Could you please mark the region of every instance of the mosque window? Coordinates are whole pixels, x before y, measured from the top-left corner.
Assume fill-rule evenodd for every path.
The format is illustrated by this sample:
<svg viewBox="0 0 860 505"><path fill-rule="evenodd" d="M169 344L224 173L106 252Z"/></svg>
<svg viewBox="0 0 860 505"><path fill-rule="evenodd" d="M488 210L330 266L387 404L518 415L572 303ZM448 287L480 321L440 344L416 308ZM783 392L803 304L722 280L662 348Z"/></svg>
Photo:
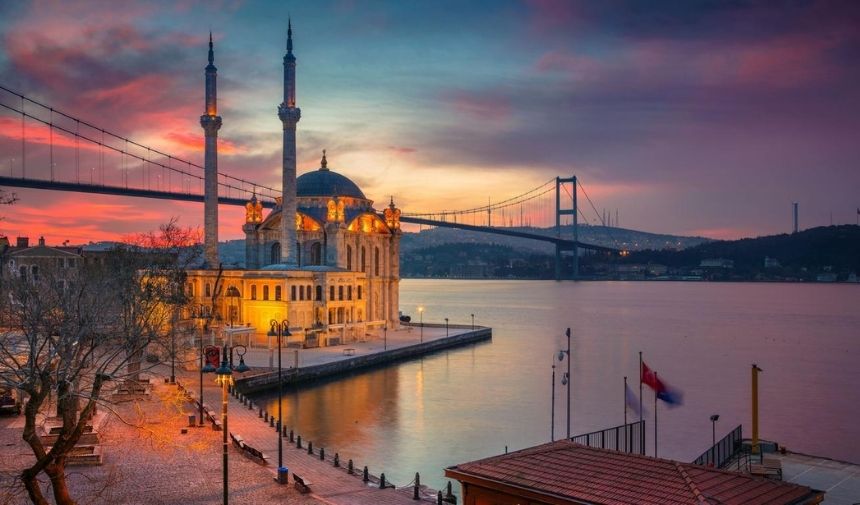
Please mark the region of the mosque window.
<svg viewBox="0 0 860 505"><path fill-rule="evenodd" d="M299 295L299 299L303 301L305 298L305 294L304 287L302 286L298 286Z"/></svg>
<svg viewBox="0 0 860 505"><path fill-rule="evenodd" d="M292 286L291 287L291 293L290 300L292 301L296 301L297 297L296 290L296 286L294 285Z"/></svg>
<svg viewBox="0 0 860 505"><path fill-rule="evenodd" d="M256 300L257 298L257 286L254 284L251 285L251 290L250 299L252 300Z"/></svg>
<svg viewBox="0 0 860 505"><path fill-rule="evenodd" d="M271 254L270 263L273 264L281 262L281 248L280 243L277 242L272 245L271 250Z"/></svg>
<svg viewBox="0 0 860 505"><path fill-rule="evenodd" d="M329 300L332 301L336 300L335 299L335 288L334 286L330 286Z"/></svg>
<svg viewBox="0 0 860 505"><path fill-rule="evenodd" d="M347 255L347 270L352 270L352 247L348 245L346 251Z"/></svg>
<svg viewBox="0 0 860 505"><path fill-rule="evenodd" d="M275 286L275 300L281 300L282 296L282 288L280 285L276 285L278 286Z"/></svg>
<svg viewBox="0 0 860 505"><path fill-rule="evenodd" d="M207 282L205 285L205 297L210 298L211 296L211 284Z"/></svg>
<svg viewBox="0 0 860 505"><path fill-rule="evenodd" d="M269 287L268 285L264 285L263 288L263 300L269 300Z"/></svg>
<svg viewBox="0 0 860 505"><path fill-rule="evenodd" d="M338 300L343 300L344 298L344 291L343 286L338 286Z"/></svg>
<svg viewBox="0 0 860 505"><path fill-rule="evenodd" d="M347 286L347 300L352 300L352 286L350 285L351 286Z"/></svg>
<svg viewBox="0 0 860 505"><path fill-rule="evenodd" d="M362 299L362 286L358 285L360 286L357 286L357 299L360 300Z"/></svg>
<svg viewBox="0 0 860 505"><path fill-rule="evenodd" d="M322 265L322 251L320 242L314 242L311 246L311 265Z"/></svg>
<svg viewBox="0 0 860 505"><path fill-rule="evenodd" d="M362 245L361 249L360 258L361 272L366 272L366 249Z"/></svg>
<svg viewBox="0 0 860 505"><path fill-rule="evenodd" d="M315 300L318 301L322 301L322 287L321 285L317 285L316 287Z"/></svg>
<svg viewBox="0 0 860 505"><path fill-rule="evenodd" d="M309 285L305 287L306 293L306 299L308 300L312 300L312 287Z"/></svg>
<svg viewBox="0 0 860 505"><path fill-rule="evenodd" d="M374 255L374 273L375 277L380 275L379 260L380 260L379 255L379 248L375 246Z"/></svg>

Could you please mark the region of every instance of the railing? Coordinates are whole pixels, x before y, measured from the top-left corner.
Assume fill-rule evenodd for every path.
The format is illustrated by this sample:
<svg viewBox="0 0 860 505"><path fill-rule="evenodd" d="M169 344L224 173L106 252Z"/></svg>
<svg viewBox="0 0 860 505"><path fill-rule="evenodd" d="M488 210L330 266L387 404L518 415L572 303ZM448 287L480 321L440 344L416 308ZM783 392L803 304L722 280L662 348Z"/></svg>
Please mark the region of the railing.
<svg viewBox="0 0 860 505"><path fill-rule="evenodd" d="M740 451L743 439L742 434L742 425L739 425L717 442L710 448L693 461L693 464L721 468L729 462Z"/></svg>
<svg viewBox="0 0 860 505"><path fill-rule="evenodd" d="M645 454L645 420L631 423L572 437L571 441L591 447L614 450L628 453Z"/></svg>

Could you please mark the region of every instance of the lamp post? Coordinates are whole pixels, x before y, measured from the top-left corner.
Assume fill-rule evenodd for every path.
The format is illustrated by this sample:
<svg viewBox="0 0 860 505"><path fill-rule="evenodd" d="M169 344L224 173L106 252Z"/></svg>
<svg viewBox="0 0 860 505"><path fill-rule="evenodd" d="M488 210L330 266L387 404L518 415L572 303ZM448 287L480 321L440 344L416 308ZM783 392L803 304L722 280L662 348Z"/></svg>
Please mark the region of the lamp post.
<svg viewBox="0 0 860 505"><path fill-rule="evenodd" d="M230 327L232 328L234 324L234 308L235 300L241 296L238 290L235 286L230 286L227 290L226 295L230 300Z"/></svg>
<svg viewBox="0 0 860 505"><path fill-rule="evenodd" d="M424 307L419 307L418 309L420 317L420 342L423 343L423 317Z"/></svg>
<svg viewBox="0 0 860 505"><path fill-rule="evenodd" d="M715 437L715 424L719 419L720 416L718 414L710 415L710 419L712 423L712 453L716 450L715 448L716 444ZM715 466L716 466L716 462L714 461Z"/></svg>
<svg viewBox="0 0 860 505"><path fill-rule="evenodd" d="M285 474L283 466L283 442L281 434L282 428L282 392L283 388L282 377L282 355L281 345L282 337L287 337L291 336L289 329L289 322L286 320L278 321L274 319L270 321L270 329L267 336L273 337L277 336L278 342L278 418L277 422L278 444L278 476L277 480L279 484L286 484L286 480L281 476Z"/></svg>
<svg viewBox="0 0 860 505"><path fill-rule="evenodd" d="M201 330L199 341L199 355L200 359L199 376L199 399L198 426L203 427L203 373L216 371L211 365L204 365L204 357L203 334ZM206 320L205 307L201 304L197 310L192 310L191 318L196 321L200 321L201 323Z"/></svg>
<svg viewBox="0 0 860 505"><path fill-rule="evenodd" d="M446 317L445 319L446 331L446 337L449 336L449 318Z"/></svg>
<svg viewBox="0 0 860 505"><path fill-rule="evenodd" d="M567 438L570 439L571 435L571 385L572 381L571 372L571 335L570 328L567 328L565 333L567 338L567 350L560 350L558 354L558 360L562 362L567 355L567 372L564 373L561 384L567 386Z"/></svg>
<svg viewBox="0 0 860 505"><path fill-rule="evenodd" d="M555 376L556 378L555 370L556 366L553 361L552 368L552 376L551 399L551 442L555 441L554 440L554 429L555 407Z"/></svg>
<svg viewBox="0 0 860 505"><path fill-rule="evenodd" d="M237 372L244 373L250 369L244 362L243 358L246 351L245 346L239 345L228 347L226 342L223 347L223 352L220 367L215 371L216 375L216 383L220 384L222 388L222 431L223 435L222 444L223 486L223 505L228 505L228 407L228 386L233 385L232 371L233 349L240 348L243 350L238 352L240 359L239 365L235 368ZM229 352L229 362L228 359L228 350Z"/></svg>

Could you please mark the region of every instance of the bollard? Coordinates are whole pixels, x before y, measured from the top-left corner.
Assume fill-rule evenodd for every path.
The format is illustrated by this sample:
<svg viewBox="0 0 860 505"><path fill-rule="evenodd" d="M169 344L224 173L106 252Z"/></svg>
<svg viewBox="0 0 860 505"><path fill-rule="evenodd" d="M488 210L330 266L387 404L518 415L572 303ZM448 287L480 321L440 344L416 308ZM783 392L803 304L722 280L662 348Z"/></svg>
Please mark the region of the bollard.
<svg viewBox="0 0 860 505"><path fill-rule="evenodd" d="M320 460L323 461L324 461L325 457L325 452L323 447L321 447L320 450Z"/></svg>
<svg viewBox="0 0 860 505"><path fill-rule="evenodd" d="M386 487L385 475L384 472L380 474L380 479L379 488L381 489L385 489Z"/></svg>
<svg viewBox="0 0 860 505"><path fill-rule="evenodd" d="M261 418L263 417L263 410L264 409L260 408L258 413L258 417Z"/></svg>
<svg viewBox="0 0 860 505"><path fill-rule="evenodd" d="M293 443L294 441L294 434L293 430L290 430L289 433L289 439L290 443Z"/></svg>
<svg viewBox="0 0 860 505"><path fill-rule="evenodd" d="M296 447L300 449L302 448L301 434L296 437Z"/></svg>
<svg viewBox="0 0 860 505"><path fill-rule="evenodd" d="M334 467L340 467L339 457L339 453L335 453L333 464Z"/></svg>
<svg viewBox="0 0 860 505"><path fill-rule="evenodd" d="M264 411L264 415L263 416L264 422L268 422L269 420L269 416L267 411Z"/></svg>
<svg viewBox="0 0 860 505"><path fill-rule="evenodd" d="M419 500L419 499L420 477L418 472L416 472L414 481L413 496L413 500Z"/></svg>
<svg viewBox="0 0 860 505"><path fill-rule="evenodd" d="M443 497L442 492L443 491L439 490L437 496L437 505L442 505L443 503Z"/></svg>
<svg viewBox="0 0 860 505"><path fill-rule="evenodd" d="M366 466L364 466L363 471L363 482L367 483L368 481L369 483L369 474L368 467Z"/></svg>
<svg viewBox="0 0 860 505"><path fill-rule="evenodd" d="M354 465L352 459L349 459L348 462L348 474L354 474Z"/></svg>
<svg viewBox="0 0 860 505"><path fill-rule="evenodd" d="M270 427L274 427L275 426L274 417L270 417L269 420Z"/></svg>
<svg viewBox="0 0 860 505"><path fill-rule="evenodd" d="M288 437L288 432L286 427L284 426L282 429L282 435L284 438Z"/></svg>
<svg viewBox="0 0 860 505"><path fill-rule="evenodd" d="M311 455L313 454L313 450L312 441L309 441L308 444L308 454Z"/></svg>
<svg viewBox="0 0 860 505"><path fill-rule="evenodd" d="M445 501L450 502L448 503L456 504L457 502L456 498L453 494L452 489L452 485L451 481L448 481L446 494Z"/></svg>
<svg viewBox="0 0 860 505"><path fill-rule="evenodd" d="M253 410L253 402L249 400L247 404L249 410Z"/></svg>

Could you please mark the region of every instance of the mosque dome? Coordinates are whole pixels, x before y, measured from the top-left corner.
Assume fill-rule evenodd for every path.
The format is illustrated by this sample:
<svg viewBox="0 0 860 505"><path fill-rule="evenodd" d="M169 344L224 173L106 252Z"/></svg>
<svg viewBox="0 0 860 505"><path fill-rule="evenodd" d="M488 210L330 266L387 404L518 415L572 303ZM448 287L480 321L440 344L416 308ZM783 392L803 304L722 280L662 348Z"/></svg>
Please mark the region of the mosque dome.
<svg viewBox="0 0 860 505"><path fill-rule="evenodd" d="M327 166L327 162L324 150L320 169L312 172L306 173L298 177L296 181L297 197L326 197L343 196L366 200L365 196L359 187L352 181L348 178L336 172L329 170Z"/></svg>

